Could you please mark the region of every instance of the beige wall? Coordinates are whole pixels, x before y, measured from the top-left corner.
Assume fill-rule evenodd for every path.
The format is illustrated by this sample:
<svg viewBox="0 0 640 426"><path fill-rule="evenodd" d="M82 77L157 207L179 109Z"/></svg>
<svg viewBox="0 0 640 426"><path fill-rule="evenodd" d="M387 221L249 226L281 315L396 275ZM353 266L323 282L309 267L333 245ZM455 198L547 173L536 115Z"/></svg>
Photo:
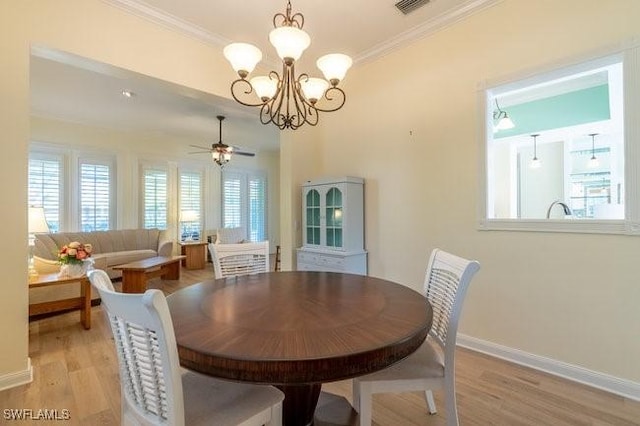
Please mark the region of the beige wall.
<svg viewBox="0 0 640 426"><path fill-rule="evenodd" d="M591 1L575 0L506 0L466 20L381 59L352 69L346 79L347 105L339 112L321 115L322 129L317 131L324 160L320 175L357 175L365 178L366 245L371 275L388 278L420 290L429 252L436 246L481 261L482 268L469 293L462 320L461 332L470 336L640 383L640 308L640 287L637 273L639 237L550 233L478 231L479 179L479 119L477 91L480 84L628 40L640 32L640 2L633 0Z"/></svg>
<svg viewBox="0 0 640 426"><path fill-rule="evenodd" d="M0 333L5 344L0 352L0 379L8 380L27 371L28 352L26 267L27 247L26 202L27 198L26 185L9 183L26 181L29 132L29 55L31 46L42 46L65 51L214 94L225 96L234 74L224 59L221 50L147 21L130 15L99 0L24 0L0 2L0 26L2 33L0 40L0 91L4 100L0 105L0 126L2 130L2 144L6 154L0 158L0 178L3 183L3 207L0 211L0 221L4 224L3 237L7 243L0 248L3 296L0 300Z"/></svg>

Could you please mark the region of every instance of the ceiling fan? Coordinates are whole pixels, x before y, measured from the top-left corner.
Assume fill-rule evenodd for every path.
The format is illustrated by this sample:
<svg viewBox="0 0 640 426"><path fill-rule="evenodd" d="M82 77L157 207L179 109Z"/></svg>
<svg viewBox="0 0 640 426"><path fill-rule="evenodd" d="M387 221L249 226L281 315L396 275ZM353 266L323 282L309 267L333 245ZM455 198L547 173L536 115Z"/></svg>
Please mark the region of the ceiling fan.
<svg viewBox="0 0 640 426"><path fill-rule="evenodd" d="M214 161L221 167L230 161L232 155L240 155L252 157L255 156L255 153L243 151L238 147L225 144L222 140L222 122L226 117L219 115L216 117L219 121L219 141L211 145L211 148L209 148L193 145L189 145L192 147L201 149L202 151L191 152L188 154L210 153Z"/></svg>

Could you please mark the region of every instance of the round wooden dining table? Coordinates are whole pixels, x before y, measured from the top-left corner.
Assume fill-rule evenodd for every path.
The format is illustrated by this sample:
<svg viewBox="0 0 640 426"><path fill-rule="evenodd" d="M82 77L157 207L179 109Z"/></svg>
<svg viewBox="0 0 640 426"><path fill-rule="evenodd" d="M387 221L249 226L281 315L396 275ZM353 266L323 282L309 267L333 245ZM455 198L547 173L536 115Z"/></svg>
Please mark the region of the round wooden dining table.
<svg viewBox="0 0 640 426"><path fill-rule="evenodd" d="M275 385L284 392L283 423L287 426L312 424L322 383L355 377L385 368L415 351L426 338L431 326L432 308L425 297L412 289L383 279L343 273L294 271L290 272L275 272L201 282L175 292L167 298L175 332L180 362L183 367L216 377L237 381Z"/></svg>

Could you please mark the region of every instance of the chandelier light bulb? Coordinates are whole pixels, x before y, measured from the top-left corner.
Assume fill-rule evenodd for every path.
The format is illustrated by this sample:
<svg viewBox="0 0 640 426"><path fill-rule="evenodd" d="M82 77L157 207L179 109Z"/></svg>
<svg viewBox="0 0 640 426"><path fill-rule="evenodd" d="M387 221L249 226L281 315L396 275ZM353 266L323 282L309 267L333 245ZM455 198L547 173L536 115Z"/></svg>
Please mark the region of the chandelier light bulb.
<svg viewBox="0 0 640 426"><path fill-rule="evenodd" d="M326 79L335 87L339 82L343 80L348 70L352 65L352 59L347 55L335 53L322 56L317 60L316 64L323 73Z"/></svg>
<svg viewBox="0 0 640 426"><path fill-rule="evenodd" d="M301 29L289 26L285 26L276 28L270 32L269 37L271 44L275 47L279 57L289 65L300 58L305 49L309 46L311 41L309 35Z"/></svg>
<svg viewBox="0 0 640 426"><path fill-rule="evenodd" d="M278 81L268 76L257 76L250 79L250 82L259 98L264 102L270 99L276 94L278 86Z"/></svg>
<svg viewBox="0 0 640 426"><path fill-rule="evenodd" d="M301 82L301 88L304 95L311 104L314 104L322 97L329 86L329 83L323 79L317 78L310 78Z"/></svg>
<svg viewBox="0 0 640 426"><path fill-rule="evenodd" d="M253 71L262 58L262 53L256 46L246 43L233 43L226 46L223 51L224 56L228 60L235 71L243 78Z"/></svg>

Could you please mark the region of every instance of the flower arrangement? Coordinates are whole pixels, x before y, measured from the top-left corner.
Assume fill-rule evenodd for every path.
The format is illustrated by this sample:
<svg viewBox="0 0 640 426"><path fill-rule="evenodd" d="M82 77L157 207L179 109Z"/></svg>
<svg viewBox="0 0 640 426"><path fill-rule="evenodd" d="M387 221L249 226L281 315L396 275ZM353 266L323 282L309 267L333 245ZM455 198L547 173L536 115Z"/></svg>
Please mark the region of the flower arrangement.
<svg viewBox="0 0 640 426"><path fill-rule="evenodd" d="M90 257L92 252L92 244L83 244L79 242L75 241L68 244L69 245L65 245L58 251L58 263L63 265L70 264L82 264L84 260Z"/></svg>

